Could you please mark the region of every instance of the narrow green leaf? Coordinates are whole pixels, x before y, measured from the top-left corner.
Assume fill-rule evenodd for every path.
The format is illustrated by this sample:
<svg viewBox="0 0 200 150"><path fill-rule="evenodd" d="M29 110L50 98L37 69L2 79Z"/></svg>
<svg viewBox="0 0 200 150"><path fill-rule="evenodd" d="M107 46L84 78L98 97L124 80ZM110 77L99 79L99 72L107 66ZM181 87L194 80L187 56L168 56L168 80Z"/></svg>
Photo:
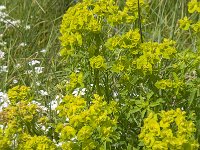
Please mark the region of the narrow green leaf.
<svg viewBox="0 0 200 150"><path fill-rule="evenodd" d="M193 88L191 91L190 95L189 96L189 100L188 107L190 107L192 103L195 98L195 96L197 92L198 89L197 88Z"/></svg>

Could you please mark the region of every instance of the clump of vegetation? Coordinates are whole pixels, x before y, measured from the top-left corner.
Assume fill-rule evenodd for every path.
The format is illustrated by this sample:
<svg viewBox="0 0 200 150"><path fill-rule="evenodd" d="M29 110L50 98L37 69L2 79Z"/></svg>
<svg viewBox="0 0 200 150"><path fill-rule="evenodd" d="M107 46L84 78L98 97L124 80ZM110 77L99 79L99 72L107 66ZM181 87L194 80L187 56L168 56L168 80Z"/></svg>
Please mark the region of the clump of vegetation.
<svg viewBox="0 0 200 150"><path fill-rule="evenodd" d="M177 110L162 111L158 114L150 113L147 118L144 119L144 124L141 130L139 137L143 142L145 146L149 149L179 149L196 149L199 147L198 143L195 139L195 135L196 129L194 124L192 120L187 120L185 111L181 111L180 108L175 109Z"/></svg>
<svg viewBox="0 0 200 150"><path fill-rule="evenodd" d="M200 100L200 74L199 70L200 58L199 52L200 44L199 34L200 30L199 22L200 2L193 0L189 2L171 1L121 0L86 0L74 1L70 3L62 1L43 2L38 0L26 2L15 1L21 9L14 9L9 12L5 7L12 8L12 3L5 0L5 6L0 4L0 16L4 16L0 21L0 75L1 79L0 84L0 149L31 149L44 150L48 149L55 150L76 150L80 149L89 150L95 149L99 150L116 149L151 149L156 150L167 149L199 149L200 135ZM26 7L27 13L23 12ZM18 10L18 15L14 12Z"/></svg>

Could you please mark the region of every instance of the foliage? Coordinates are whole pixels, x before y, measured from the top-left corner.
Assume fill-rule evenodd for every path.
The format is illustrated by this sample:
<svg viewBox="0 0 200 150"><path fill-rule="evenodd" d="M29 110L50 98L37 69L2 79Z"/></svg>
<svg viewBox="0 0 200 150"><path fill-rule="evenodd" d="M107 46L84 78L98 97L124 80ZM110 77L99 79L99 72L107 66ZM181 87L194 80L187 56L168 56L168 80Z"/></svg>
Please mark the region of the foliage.
<svg viewBox="0 0 200 150"><path fill-rule="evenodd" d="M26 146L26 149L48 149L51 147L50 143L54 145L48 138L44 136L39 136L45 133L44 132L41 128L47 125L48 119L43 111L40 107L35 104L31 103L30 100L31 95L27 95L30 90L31 89L25 86L16 86L9 90L8 94L10 99L11 99L11 104L0 113L1 114L1 118L0 122L3 126L3 131L1 128L1 135L4 138L0 141L3 149L8 147L8 149L24 149ZM29 143L35 143L33 144L29 145L31 144ZM41 139L41 141L39 140L37 139ZM51 146L54 147L55 149L55 146ZM13 101L16 100L15 102ZM14 143L19 143L17 144Z"/></svg>
<svg viewBox="0 0 200 150"><path fill-rule="evenodd" d="M187 120L186 117L185 112L180 110L181 109L175 109L177 110L162 111L158 114L150 113L147 118L144 119L144 124L141 130L139 137L143 142L145 146L149 149L154 149L152 150L161 149L167 149L165 150L172 149L198 149L199 145L198 145L196 140L195 139L194 134L196 131L196 129L192 120Z"/></svg>
<svg viewBox="0 0 200 150"><path fill-rule="evenodd" d="M117 116L115 116L118 108L116 102L112 102L108 104L103 100L103 98L97 95L94 95L94 98L88 106L87 105L86 100L80 97L75 97L71 95L66 95L63 99L62 103L58 107L59 112L58 116L62 118L62 122L57 125L56 132L61 133L59 141L63 143L62 148L67 150L69 149L73 149L73 147L77 147L84 149L103 149L106 142L111 142L119 136L115 131L117 126Z"/></svg>
<svg viewBox="0 0 200 150"><path fill-rule="evenodd" d="M24 45L18 48L16 52L10 51L4 59L4 52L9 51L9 45L4 43L0 59L0 64L6 58L13 71L12 74L1 66L0 72L4 72L6 78L13 80L12 75L18 76L21 68L25 75L21 75L20 83L1 86L7 91L7 97L0 94L0 106L4 106L0 111L0 149L39 149L90 150L95 149L104 150L115 149L119 150L144 149L152 149L157 150L166 149L199 149L200 135L200 82L199 78L200 74L199 68L200 60L199 50L200 46L199 34L200 30L199 21L199 2L195 0L188 2L188 15L176 12L178 17L170 21L167 9L161 10L163 1L159 2L159 6L153 5L158 1L134 0L81 0L69 8L63 16L60 28L60 53L61 57L56 54L58 49L57 42L57 34L58 26L52 29L51 35L45 30L49 27L46 23L36 22L35 27L39 24L45 29L43 37L50 36L35 47L40 47L47 41L47 47L52 53L37 52L36 58L41 56L42 63L37 59L30 60L27 65L29 69L24 73L23 67L15 66L19 61L17 57L16 61L9 56L18 56L18 51L25 49ZM4 14L2 28L6 33L0 41L8 41L15 33L14 29L5 22L10 17ZM43 7L49 8L45 4L36 0L32 4L37 4L43 13ZM158 26L159 20L161 24L164 19L173 25L168 27ZM26 24L21 25L17 23L14 28L25 31ZM155 16L159 15L163 15L156 21L158 25L154 27ZM53 16L55 24L59 24L59 16ZM173 2L176 9L180 2ZM28 53L24 52L22 56L27 57ZM43 68L45 61L50 63L46 63L47 68ZM30 50L31 56L36 51ZM46 86L48 91L43 91ZM49 74L48 68L52 69ZM10 40L11 44L16 42ZM17 47L14 43L13 48ZM47 59L48 55L51 59Z"/></svg>

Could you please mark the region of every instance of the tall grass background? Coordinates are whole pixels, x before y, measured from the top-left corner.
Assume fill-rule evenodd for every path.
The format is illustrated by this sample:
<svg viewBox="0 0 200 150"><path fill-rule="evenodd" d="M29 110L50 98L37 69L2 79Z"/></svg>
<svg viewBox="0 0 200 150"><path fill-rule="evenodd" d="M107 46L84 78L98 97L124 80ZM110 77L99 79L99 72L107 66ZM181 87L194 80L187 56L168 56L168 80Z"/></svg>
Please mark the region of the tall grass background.
<svg viewBox="0 0 200 150"><path fill-rule="evenodd" d="M73 2L69 0L44 0L32 0L28 1L20 0L15 1L9 0L0 0L0 5L6 6L5 12L8 14L10 19L20 20L20 24L18 28L11 24L11 27L5 28L1 22L0 27L0 33L3 34L2 40L7 42L7 44L0 48L5 51L5 58L0 62L2 66L3 65L8 66L7 72L0 73L0 87L1 91L7 91L8 89L16 84L30 86L34 91L44 90L48 92L48 97L45 98L57 95L60 91L56 91L55 86L62 81L65 77L65 68L59 56L59 43L58 39L59 33L59 27L62 19L62 15L66 12L67 8L71 6ZM33 60L37 60L41 62L37 67L44 67L42 73L38 74L33 72L27 74L27 70L35 69L27 63ZM24 29L29 26L31 29Z"/></svg>

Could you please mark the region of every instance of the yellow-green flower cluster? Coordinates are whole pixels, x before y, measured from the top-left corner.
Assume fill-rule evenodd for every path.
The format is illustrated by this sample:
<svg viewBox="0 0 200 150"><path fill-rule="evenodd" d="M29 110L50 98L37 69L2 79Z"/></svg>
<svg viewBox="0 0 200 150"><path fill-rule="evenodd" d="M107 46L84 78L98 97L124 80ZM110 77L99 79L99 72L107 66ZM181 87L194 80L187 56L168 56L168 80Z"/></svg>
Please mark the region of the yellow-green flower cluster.
<svg viewBox="0 0 200 150"><path fill-rule="evenodd" d="M5 137L4 134L3 130L0 128L0 149L2 150L6 149L5 150L10 148L10 143L11 143L8 137Z"/></svg>
<svg viewBox="0 0 200 150"><path fill-rule="evenodd" d="M82 72L78 73L72 72L69 77L69 82L66 87L67 90L70 90L76 88L78 86L84 86L83 83L83 73Z"/></svg>
<svg viewBox="0 0 200 150"><path fill-rule="evenodd" d="M56 145L48 138L45 136L31 136L27 134L23 134L21 138L21 141L19 143L19 150L26 150L24 149L29 150L54 150L56 149Z"/></svg>
<svg viewBox="0 0 200 150"><path fill-rule="evenodd" d="M21 101L15 105L11 105L4 109L2 114L5 116L2 118L2 122L4 127L1 134L5 137L2 138L5 140L0 141L1 144L0 145L8 145L6 146L11 147L15 146L12 144L16 143L19 144L21 140L21 136L24 132L25 133L32 135L37 133L37 131L35 128L35 123L37 123L37 119L39 118L39 113L36 105L25 101ZM15 148L19 146L17 144ZM26 149L21 145L23 148ZM5 142L6 139L6 144Z"/></svg>
<svg viewBox="0 0 200 150"><path fill-rule="evenodd" d="M184 30L188 30L190 28L192 21L187 18L189 17L184 17L184 18L179 20L180 28Z"/></svg>
<svg viewBox="0 0 200 150"><path fill-rule="evenodd" d="M81 147L82 149L86 149L91 150L100 148L104 142L109 141L115 137L115 128L117 124L116 116L111 117L111 113L113 115L117 112L116 102L113 101L108 104L107 102L103 101L103 97L101 97L95 94L90 106L88 106L86 100L83 98L70 95L65 96L62 103L58 107L59 112L59 116L63 118L68 121L58 124L56 130L60 133L60 140L63 144L62 148L67 150L69 149L73 149L73 147Z"/></svg>
<svg viewBox="0 0 200 150"><path fill-rule="evenodd" d="M164 39L162 43L152 42L142 43L140 46L140 52L142 55L137 58L137 59L133 61L133 64L136 64L136 68L139 69L141 69L144 73L148 72L152 73L153 69L153 65L160 61L164 58L165 59L170 59L174 53L175 54L177 52L175 48L175 42L171 40L165 39Z"/></svg>
<svg viewBox="0 0 200 150"><path fill-rule="evenodd" d="M90 41L97 40L98 34L104 34L109 32L112 34L110 30L109 26L113 26L113 28L118 25L123 23L133 23L138 17L138 0L127 0L123 9L119 8L118 4L113 0L96 0L98 1L90 0L85 0L68 9L66 13L64 14L60 30L61 34L60 40L62 48L60 54L64 56L70 54L75 50L83 50L88 51L88 49L83 45L90 46L92 42L87 42ZM134 40L133 46L135 42L139 39L140 35L134 35L136 32L131 31L127 34L131 35L126 35L128 41L123 42L123 47L126 46L130 47L132 40ZM141 9L147 7L147 3L143 0L140 0L140 5ZM127 46L127 42L129 43ZM104 36L107 38L109 37ZM82 47L82 49L79 48Z"/></svg>
<svg viewBox="0 0 200 150"><path fill-rule="evenodd" d="M5 129L5 133L6 132L8 136L11 135L16 132L17 133L22 131L23 128L24 132L28 131L29 130L25 125L33 123L36 118L38 118L39 115L37 111L37 105L28 103L23 101L19 103L18 102L15 106L11 105L4 109L3 113L6 114L4 118L3 119L3 123L7 123L7 125Z"/></svg>
<svg viewBox="0 0 200 150"><path fill-rule="evenodd" d="M155 84L155 86L159 89L166 89L169 88L167 89L174 88L179 88L183 86L185 84L181 81L175 81L168 79L164 79L157 81Z"/></svg>
<svg viewBox="0 0 200 150"><path fill-rule="evenodd" d="M198 21L195 23L191 20L188 19L188 17L184 17L184 18L179 20L180 28L184 30L189 30L191 28L194 32L195 33L199 33L200 31L200 21ZM199 2L196 0L191 0L188 4L188 12L191 13L196 13L194 12L200 13L200 2Z"/></svg>
<svg viewBox="0 0 200 150"><path fill-rule="evenodd" d="M192 24L192 26L191 26L195 33L199 33L200 31L200 21L196 22L198 23Z"/></svg>
<svg viewBox="0 0 200 150"><path fill-rule="evenodd" d="M188 120L185 112L178 108L176 110L162 111L161 112L157 114L153 113L150 113L146 119L144 120L144 124L142 128L141 127L141 132L139 136L139 139L143 142L145 147L149 149L156 150L160 150L177 149L175 150L190 149L197 150L199 146L197 140L195 140L194 134L196 130L194 123L190 120Z"/></svg>
<svg viewBox="0 0 200 150"><path fill-rule="evenodd" d="M64 116L67 117L75 116L83 111L86 107L86 103L85 99L78 96L79 97L75 97L72 95L66 95L64 98L62 103L58 106L59 114L60 117Z"/></svg>
<svg viewBox="0 0 200 150"><path fill-rule="evenodd" d="M116 50L116 48L121 49L130 49L130 52L134 54L137 54L137 50L136 49L138 45L140 42L140 35L138 29L134 30L130 30L124 34L120 36L121 35L117 35L111 38L109 38L105 44L108 49L111 50Z"/></svg>
<svg viewBox="0 0 200 150"><path fill-rule="evenodd" d="M94 56L91 58L90 59L90 65L93 69L97 69L104 68L105 70L106 66L105 61L103 57L99 55L98 56Z"/></svg>
<svg viewBox="0 0 200 150"><path fill-rule="evenodd" d="M189 13L194 13L195 11L199 13L200 13L200 2L199 2L196 0L191 0L188 4L188 9Z"/></svg>
<svg viewBox="0 0 200 150"><path fill-rule="evenodd" d="M130 14L136 18L138 18L138 0L127 0L126 3L126 5L124 9L125 12L130 15ZM144 0L140 0L139 3L141 8L143 8L147 7L147 2Z"/></svg>
<svg viewBox="0 0 200 150"><path fill-rule="evenodd" d="M95 8L95 7L92 2L86 1L84 1L84 2L76 4L74 7L69 8L63 17L62 23L61 26L60 31L62 35L60 38L63 49L61 51L61 55L64 55L75 48L75 46L81 46L85 37L83 37L85 33L93 32L92 33L100 32L102 27L101 23L102 21L97 19L97 17L95 17L95 13L92 11L95 10L97 14L97 9L98 8L92 10L93 6ZM106 4L108 3L105 3L106 7L107 6Z"/></svg>
<svg viewBox="0 0 200 150"><path fill-rule="evenodd" d="M197 23L192 23L192 20L190 20L186 17L184 17L184 18L179 20L180 28L184 30L189 30L191 28L194 32L195 33L199 33L200 31L200 21L196 22Z"/></svg>
<svg viewBox="0 0 200 150"><path fill-rule="evenodd" d="M116 13L112 13L114 14L108 16L108 23L112 26L118 25L124 23L128 23L126 24L133 23L138 17L138 1L136 0L127 0L124 8L122 9L124 10L120 10L118 7ZM140 0L139 3L141 8L146 8L147 6L147 2L143 0Z"/></svg>
<svg viewBox="0 0 200 150"><path fill-rule="evenodd" d="M36 150L55 149L51 146L50 142L51 140L44 136L35 136L41 134L42 134L41 126L43 125L45 126L48 120L48 117L42 114L42 110L39 107L39 106L30 102L30 93L31 89L25 86L17 86L9 90L8 94L12 104L5 108L0 113L0 125L4 127L1 129L0 127L0 149L21 149L19 150L25 149Z"/></svg>
<svg viewBox="0 0 200 150"><path fill-rule="evenodd" d="M172 88L173 82L172 80L168 79L165 80L164 79L157 81L155 84L155 86L159 89L161 89Z"/></svg>
<svg viewBox="0 0 200 150"><path fill-rule="evenodd" d="M111 70L114 72L118 73L124 70L124 65L123 64L119 62L119 63L113 65Z"/></svg>
<svg viewBox="0 0 200 150"><path fill-rule="evenodd" d="M189 50L185 50L178 53L177 54L176 59L177 57L177 62L172 65L174 69L175 68L180 67L178 68L183 69L183 66L187 66L188 63L190 67L194 69L195 68L196 70L196 65L197 67L200 62L200 52L198 51L192 51L188 49Z"/></svg>
<svg viewBox="0 0 200 150"><path fill-rule="evenodd" d="M15 104L21 101L27 101L27 102L32 100L32 98L30 92L30 88L25 86L19 86L20 85L13 87L14 88L8 90L8 97L11 103L11 104Z"/></svg>

